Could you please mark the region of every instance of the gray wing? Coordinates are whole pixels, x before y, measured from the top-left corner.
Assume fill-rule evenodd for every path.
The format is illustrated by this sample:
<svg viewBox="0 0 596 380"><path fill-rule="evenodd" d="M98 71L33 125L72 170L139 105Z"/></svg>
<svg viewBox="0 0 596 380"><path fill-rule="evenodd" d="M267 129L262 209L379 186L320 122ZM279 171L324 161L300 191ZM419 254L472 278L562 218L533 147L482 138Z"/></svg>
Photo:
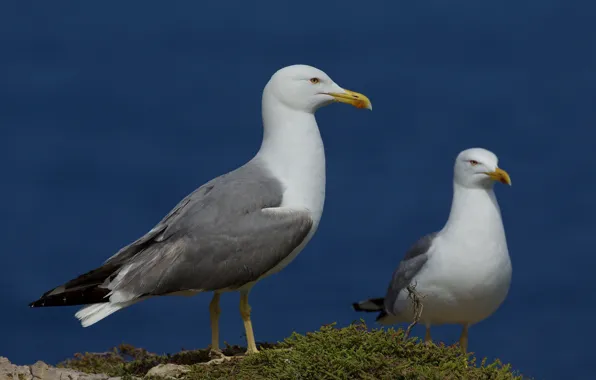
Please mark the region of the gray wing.
<svg viewBox="0 0 596 380"><path fill-rule="evenodd" d="M256 280L283 260L303 241L312 227L313 222L308 211L295 211L279 213L263 212L263 209L277 207L281 204L283 191L281 184L257 163L251 162L243 167L202 186L182 201L155 227L146 235L110 258L106 263L123 262L120 273L106 286L113 291L121 291L135 297L146 295L159 295L188 290L204 291L222 289L235 289L245 284Z"/></svg>
<svg viewBox="0 0 596 380"><path fill-rule="evenodd" d="M265 209L280 207L282 202L283 192L282 184L254 159L241 168L208 182L186 197L152 229L142 237L120 250L102 265L44 293L38 300L30 303L30 307L79 305L106 302L106 297L113 293L121 302L143 296L162 295L182 291L202 291L224 289L235 289L256 280L273 268L301 244L312 228L313 223L309 212L297 210L280 212L269 212Z"/></svg>
<svg viewBox="0 0 596 380"><path fill-rule="evenodd" d="M400 310L396 310L397 305L396 302L401 291L411 284L413 279L425 265L428 259L428 252L438 232L434 232L423 237L416 242L406 253L404 258L394 272L385 297L384 302L385 309L395 315L399 314Z"/></svg>

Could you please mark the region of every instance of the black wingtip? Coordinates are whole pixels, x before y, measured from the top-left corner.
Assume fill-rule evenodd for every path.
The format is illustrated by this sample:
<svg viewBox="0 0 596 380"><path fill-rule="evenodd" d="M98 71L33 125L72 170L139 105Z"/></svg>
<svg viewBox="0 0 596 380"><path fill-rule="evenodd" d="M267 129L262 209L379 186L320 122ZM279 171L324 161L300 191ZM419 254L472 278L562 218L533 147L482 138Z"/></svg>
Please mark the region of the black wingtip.
<svg viewBox="0 0 596 380"><path fill-rule="evenodd" d="M43 307L45 303L42 299L38 299L38 300L32 302L27 305L31 308L39 307Z"/></svg>
<svg viewBox="0 0 596 380"><path fill-rule="evenodd" d="M384 306L384 298L371 298L373 299L368 299L364 301L358 302L353 303L352 306L355 311L362 312L378 312L383 310Z"/></svg>
<svg viewBox="0 0 596 380"><path fill-rule="evenodd" d="M100 288L96 286L90 286L92 287L72 291L68 291L56 294L50 294L42 296L41 298L29 304L30 308L43 307L66 306L83 305L109 302L108 296L110 289Z"/></svg>

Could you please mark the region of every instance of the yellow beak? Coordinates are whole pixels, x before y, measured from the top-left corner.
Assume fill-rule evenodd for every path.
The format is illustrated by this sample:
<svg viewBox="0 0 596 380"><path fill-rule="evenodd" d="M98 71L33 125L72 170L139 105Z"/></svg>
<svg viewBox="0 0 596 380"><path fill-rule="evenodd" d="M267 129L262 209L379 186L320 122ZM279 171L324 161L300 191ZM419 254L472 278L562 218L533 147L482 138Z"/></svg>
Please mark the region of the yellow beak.
<svg viewBox="0 0 596 380"><path fill-rule="evenodd" d="M333 97L335 101L343 103L350 104L357 108L364 108L372 110L372 106L370 101L365 95L355 92L349 90L345 90L344 89L345 93L326 93Z"/></svg>
<svg viewBox="0 0 596 380"><path fill-rule="evenodd" d="M511 180L509 175L506 171L499 168L495 170L496 171L484 173L487 175L492 179L496 181L498 181L504 184L511 185Z"/></svg>

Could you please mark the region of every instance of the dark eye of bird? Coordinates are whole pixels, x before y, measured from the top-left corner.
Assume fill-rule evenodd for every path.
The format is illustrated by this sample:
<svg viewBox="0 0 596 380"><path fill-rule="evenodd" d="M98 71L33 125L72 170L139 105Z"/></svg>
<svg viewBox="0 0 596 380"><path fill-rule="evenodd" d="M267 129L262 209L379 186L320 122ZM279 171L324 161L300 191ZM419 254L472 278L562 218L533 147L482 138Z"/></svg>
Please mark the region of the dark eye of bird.
<svg viewBox="0 0 596 380"><path fill-rule="evenodd" d="M479 164L479 162L475 160L471 160L469 161L472 166L475 166Z"/></svg>
<svg viewBox="0 0 596 380"><path fill-rule="evenodd" d="M316 84L320 82L319 78L311 78L310 81L311 83Z"/></svg>

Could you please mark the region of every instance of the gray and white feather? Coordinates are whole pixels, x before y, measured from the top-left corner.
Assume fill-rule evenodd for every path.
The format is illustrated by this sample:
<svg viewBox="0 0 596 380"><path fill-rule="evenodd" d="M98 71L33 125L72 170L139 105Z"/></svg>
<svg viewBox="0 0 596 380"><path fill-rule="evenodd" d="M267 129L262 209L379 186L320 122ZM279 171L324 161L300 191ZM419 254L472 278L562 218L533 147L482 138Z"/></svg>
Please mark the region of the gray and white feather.
<svg viewBox="0 0 596 380"><path fill-rule="evenodd" d="M216 294L211 305L212 325L217 327L219 293L238 289L242 295L241 310L248 336L252 334L247 296L255 282L282 269L302 250L317 229L322 213L325 194L325 158L323 145L314 113L320 107L335 102L347 103L360 108L371 108L369 100L364 95L341 88L321 70L305 65L295 65L278 70L263 89L262 108L264 133L261 147L253 159L237 169L210 181L198 188L180 202L148 233L119 251L99 267L47 292L29 306L36 307L49 306L88 305L75 314L84 326L88 326L123 308L150 297L168 295L189 295L213 290ZM254 344L249 337L249 351L256 351ZM215 331L212 345L217 346Z"/></svg>
<svg viewBox="0 0 596 380"><path fill-rule="evenodd" d="M287 212L267 212L281 206L283 198L283 186L257 158L240 168L226 175L215 179L204 185L183 200L173 213L153 229L152 244L130 259L108 286L115 302L126 302L146 295L163 295L180 291L193 291L234 290L257 280L285 258L302 242L313 226L313 219L307 210L291 209ZM107 261L118 260L120 255L127 255L126 250Z"/></svg>
<svg viewBox="0 0 596 380"><path fill-rule="evenodd" d="M385 310L390 310L393 315L401 314L408 305L404 305L404 299L400 300L399 296L413 281L416 276L422 269L429 259L429 251L433 243L435 237L437 232L425 236L417 241L406 253L403 259L393 274L383 303Z"/></svg>

